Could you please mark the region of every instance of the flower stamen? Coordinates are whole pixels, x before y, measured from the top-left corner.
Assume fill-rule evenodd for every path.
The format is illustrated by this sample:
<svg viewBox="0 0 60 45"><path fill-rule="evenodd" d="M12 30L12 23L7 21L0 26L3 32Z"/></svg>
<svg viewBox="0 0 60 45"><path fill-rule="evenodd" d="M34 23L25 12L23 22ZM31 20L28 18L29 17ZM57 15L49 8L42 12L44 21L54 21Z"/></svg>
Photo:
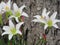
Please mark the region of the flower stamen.
<svg viewBox="0 0 60 45"><path fill-rule="evenodd" d="M16 29L15 28L11 28L10 32L14 35L16 34Z"/></svg>
<svg viewBox="0 0 60 45"><path fill-rule="evenodd" d="M17 17L20 17L21 15L20 11L18 9L15 13L16 18Z"/></svg>
<svg viewBox="0 0 60 45"><path fill-rule="evenodd" d="M9 7L7 6L5 6L5 10L9 10Z"/></svg>
<svg viewBox="0 0 60 45"><path fill-rule="evenodd" d="M50 28L52 25L52 20L48 20L47 23Z"/></svg>

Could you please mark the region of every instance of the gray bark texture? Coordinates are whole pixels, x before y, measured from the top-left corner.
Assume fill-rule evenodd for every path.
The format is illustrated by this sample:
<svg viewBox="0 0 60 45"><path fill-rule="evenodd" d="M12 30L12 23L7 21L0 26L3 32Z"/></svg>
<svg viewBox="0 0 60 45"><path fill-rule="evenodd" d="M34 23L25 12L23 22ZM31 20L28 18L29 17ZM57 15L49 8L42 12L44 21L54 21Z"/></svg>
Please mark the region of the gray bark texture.
<svg viewBox="0 0 60 45"><path fill-rule="evenodd" d="M43 30L43 25L42 27L39 23L35 23L31 22L34 18L32 17L36 15L41 15L42 11L44 7L48 10L46 11L51 11L51 14L49 15L53 14L53 12L57 11L58 13L56 18L59 19L60 19L60 0L13 0L11 1L17 3L17 4L19 7L23 5L24 3L27 7L23 10L29 15L29 18L25 18L25 28L24 26L25 29L28 28L29 30L27 40L27 45L36 45L37 41L39 36L41 36L41 33L45 33L44 28ZM46 45L60 45L60 33L59 29L58 29L52 28L47 35L47 41ZM58 23L59 28L60 28L60 23ZM6 1L8 0L4 0L2 1ZM40 43L39 45L41 45ZM43 43L42 45L44 45ZM27 30L25 30L25 31L26 31ZM56 32L56 30L57 30L57 31ZM55 32L54 33L54 31L55 31ZM57 33L57 34L56 35L56 33Z"/></svg>

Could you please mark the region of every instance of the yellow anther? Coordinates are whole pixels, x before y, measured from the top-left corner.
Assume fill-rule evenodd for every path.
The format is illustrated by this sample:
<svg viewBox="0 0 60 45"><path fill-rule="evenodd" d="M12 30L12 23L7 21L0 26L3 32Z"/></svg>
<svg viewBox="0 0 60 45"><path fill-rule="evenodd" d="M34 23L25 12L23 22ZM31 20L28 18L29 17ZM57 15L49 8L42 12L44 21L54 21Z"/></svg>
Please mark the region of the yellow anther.
<svg viewBox="0 0 60 45"><path fill-rule="evenodd" d="M5 10L9 10L9 7L7 6L5 6Z"/></svg>

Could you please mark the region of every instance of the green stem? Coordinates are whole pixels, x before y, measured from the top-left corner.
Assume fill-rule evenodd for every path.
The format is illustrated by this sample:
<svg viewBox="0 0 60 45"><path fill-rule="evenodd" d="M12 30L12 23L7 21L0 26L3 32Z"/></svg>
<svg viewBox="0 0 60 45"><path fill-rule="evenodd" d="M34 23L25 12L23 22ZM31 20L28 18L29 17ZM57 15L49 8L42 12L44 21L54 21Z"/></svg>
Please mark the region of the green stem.
<svg viewBox="0 0 60 45"><path fill-rule="evenodd" d="M0 25L2 26L3 25L2 16L0 13Z"/></svg>
<svg viewBox="0 0 60 45"><path fill-rule="evenodd" d="M6 12L6 19L8 19L8 17L12 15L12 11L10 10Z"/></svg>
<svg viewBox="0 0 60 45"><path fill-rule="evenodd" d="M40 39L36 44L37 45L40 43Z"/></svg>
<svg viewBox="0 0 60 45"><path fill-rule="evenodd" d="M9 14L10 13L6 12L6 19L8 19Z"/></svg>
<svg viewBox="0 0 60 45"><path fill-rule="evenodd" d="M22 36L20 40L19 39L20 45L25 45L24 36L24 27L23 24L21 28L22 32Z"/></svg>
<svg viewBox="0 0 60 45"><path fill-rule="evenodd" d="M0 45L5 45L4 39L0 39Z"/></svg>
<svg viewBox="0 0 60 45"><path fill-rule="evenodd" d="M23 42L23 45L24 45L25 41L24 40L24 29L23 32L23 40L22 38Z"/></svg>
<svg viewBox="0 0 60 45"><path fill-rule="evenodd" d="M10 45L10 40L8 40L8 45Z"/></svg>
<svg viewBox="0 0 60 45"><path fill-rule="evenodd" d="M25 41L25 45L27 45L27 41Z"/></svg>
<svg viewBox="0 0 60 45"><path fill-rule="evenodd" d="M20 39L19 42L20 44L18 45L22 45L22 39Z"/></svg>
<svg viewBox="0 0 60 45"><path fill-rule="evenodd" d="M12 39L13 43L12 45L15 45L15 37Z"/></svg>

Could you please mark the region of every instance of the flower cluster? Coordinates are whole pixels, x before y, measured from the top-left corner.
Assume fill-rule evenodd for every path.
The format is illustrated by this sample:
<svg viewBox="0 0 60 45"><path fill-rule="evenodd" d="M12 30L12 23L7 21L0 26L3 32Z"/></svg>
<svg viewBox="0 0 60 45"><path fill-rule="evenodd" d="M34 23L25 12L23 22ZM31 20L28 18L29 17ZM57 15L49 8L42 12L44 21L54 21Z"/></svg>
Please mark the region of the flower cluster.
<svg viewBox="0 0 60 45"><path fill-rule="evenodd" d="M23 9L26 7L25 5L23 5L20 7L18 7L16 3L13 3L13 9L11 9L11 7L12 5L11 5L11 0L8 0L8 2L7 3L3 2L3 1L0 3L0 14L2 15L3 13L6 13L8 21L9 20L9 26L3 26L3 30L6 31L2 33L2 37L3 35L8 34L9 36L8 36L9 40L11 40L13 35L19 34L22 35L22 32L20 31L21 25L25 23L22 21L22 18L21 18L23 16L24 17L25 16L25 17L28 17L28 14L23 11ZM13 24L12 18L15 18L16 21L17 23L16 25ZM21 21L19 21L20 19ZM2 17L2 16L1 17ZM1 19L0 19L1 20ZM1 22L1 21L0 22Z"/></svg>
<svg viewBox="0 0 60 45"><path fill-rule="evenodd" d="M46 8L44 8L41 16L39 15L33 16L37 19L32 20L33 22L37 22L45 24L44 29L44 30L48 27L52 27L52 26L56 28L58 28L57 24L55 23L60 22L60 20L56 19L57 12L55 12L50 16L49 17L50 11L48 12L47 13Z"/></svg>

